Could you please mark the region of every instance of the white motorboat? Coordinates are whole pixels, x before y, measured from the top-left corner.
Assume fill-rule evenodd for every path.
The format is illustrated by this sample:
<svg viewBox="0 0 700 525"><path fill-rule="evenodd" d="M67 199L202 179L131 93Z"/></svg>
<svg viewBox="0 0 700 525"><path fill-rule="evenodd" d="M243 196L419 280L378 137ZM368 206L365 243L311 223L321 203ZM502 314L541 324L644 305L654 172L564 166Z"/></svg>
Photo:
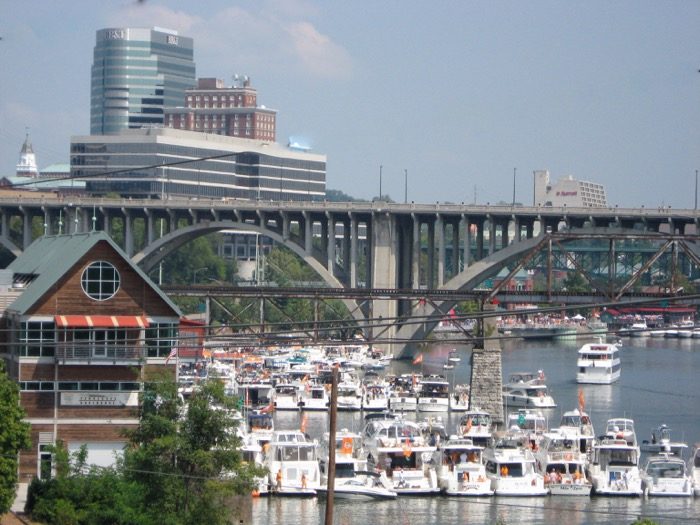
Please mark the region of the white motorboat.
<svg viewBox="0 0 700 525"><path fill-rule="evenodd" d="M368 420L362 433L364 444L376 460L378 466L383 468L391 482L392 489L399 495L429 495L439 493L440 489L437 482L437 472L430 462L437 447L427 445L420 428L417 423L400 418L380 418Z"/></svg>
<svg viewBox="0 0 700 525"><path fill-rule="evenodd" d="M389 392L387 384L378 381L364 385L364 392L362 406L363 411L385 411L389 409Z"/></svg>
<svg viewBox="0 0 700 525"><path fill-rule="evenodd" d="M275 431L269 444L265 460L265 464L269 471L270 486L276 495L293 496L316 496L316 490L321 486L321 480L317 450L318 444L307 439L305 434L300 431Z"/></svg>
<svg viewBox="0 0 700 525"><path fill-rule="evenodd" d="M497 496L544 496L548 493L544 485L544 477L536 470L536 462L532 451L528 448L523 447L520 439L509 436L497 440L492 446L486 448L483 454L485 465L486 475L491 481L491 488Z"/></svg>
<svg viewBox="0 0 700 525"><path fill-rule="evenodd" d="M593 452L587 475L593 486L593 493L607 495L640 496L642 492L641 478L638 464L640 453L639 448L622 438L604 437L593 447Z"/></svg>
<svg viewBox="0 0 700 525"><path fill-rule="evenodd" d="M696 445L692 456L689 460L689 472L694 484L694 492L695 496L700 496L700 445Z"/></svg>
<svg viewBox="0 0 700 525"><path fill-rule="evenodd" d="M647 460L641 475L642 479L642 488L645 495L650 496L674 496L689 497L694 494L693 479L688 470L686 463L679 457L668 452L663 452L657 455L650 456Z"/></svg>
<svg viewBox="0 0 700 525"><path fill-rule="evenodd" d="M330 402L330 397L325 385L324 384L307 382L304 388L300 403L301 410L314 411L324 411L328 409Z"/></svg>
<svg viewBox="0 0 700 525"><path fill-rule="evenodd" d="M489 496L493 494L490 480L486 475L485 467L482 454L483 448L473 444L472 440L453 436L443 444L436 453L437 472L439 486L447 496Z"/></svg>
<svg viewBox="0 0 700 525"><path fill-rule="evenodd" d="M417 391L420 387L420 379L418 375L414 374L405 374L394 378L390 385L389 404L391 410L396 411L416 411L417 407Z"/></svg>
<svg viewBox="0 0 700 525"><path fill-rule="evenodd" d="M490 414L480 409L477 408L466 411L461 417L458 426L458 432L460 437L468 438L472 440L475 445L486 447L490 444L494 430L492 420Z"/></svg>
<svg viewBox="0 0 700 525"><path fill-rule="evenodd" d="M444 377L435 375L424 377L421 381L420 388L417 395L417 409L421 412L440 412L449 410L449 383Z"/></svg>
<svg viewBox="0 0 700 525"><path fill-rule="evenodd" d="M626 441L631 446L637 447L637 440L635 428L633 420L628 418L612 418L607 421L606 428L605 437L615 439L621 439Z"/></svg>
<svg viewBox="0 0 700 525"><path fill-rule="evenodd" d="M396 499L397 495L396 491L391 489L391 484L384 472L360 471L355 471L351 477L340 477L336 476L334 480L334 498L343 500L364 501ZM320 496L327 496L327 486L321 486L317 491Z"/></svg>
<svg viewBox="0 0 700 525"><path fill-rule="evenodd" d="M646 337L650 335L650 332L646 323L646 321L634 322L630 327L630 332L631 337Z"/></svg>
<svg viewBox="0 0 700 525"><path fill-rule="evenodd" d="M510 408L537 408L544 409L557 407L553 397L548 393L547 386L543 384L532 384L520 382L518 383L509 383L503 386L503 403Z"/></svg>
<svg viewBox="0 0 700 525"><path fill-rule="evenodd" d="M452 362L448 361L444 364L443 365L443 369L447 370L451 370L454 369L455 365Z"/></svg>
<svg viewBox="0 0 700 525"><path fill-rule="evenodd" d="M452 411L465 411L469 409L470 385L468 384L456 384L454 387L449 399L449 409Z"/></svg>
<svg viewBox="0 0 700 525"><path fill-rule="evenodd" d="M652 431L650 440L643 440L640 447L642 452L652 454L669 453L682 458L685 457L685 452L688 448L687 444L683 442L675 442L671 440L671 430L667 425L663 424Z"/></svg>
<svg viewBox="0 0 700 525"><path fill-rule="evenodd" d="M571 432L576 432L582 436L589 439L595 439L596 436L592 422L589 416L586 412L579 409L574 409L574 410L564 412L560 420L560 430Z"/></svg>
<svg viewBox="0 0 700 525"><path fill-rule="evenodd" d="M540 411L528 409L520 409L516 411L509 413L507 417L506 427L510 433L522 437L523 441L529 444L530 448L535 448L548 428L547 418Z"/></svg>
<svg viewBox="0 0 700 525"><path fill-rule="evenodd" d="M275 385L272 395L272 399L276 410L299 410L299 404L301 400L301 393L298 385L289 383L279 383Z"/></svg>
<svg viewBox="0 0 700 525"><path fill-rule="evenodd" d="M347 411L358 411L362 409L363 396L360 382L352 376L347 375L338 383L337 406L338 410Z"/></svg>
<svg viewBox="0 0 700 525"><path fill-rule="evenodd" d="M575 429L568 427L551 430L544 434L538 449L535 454L539 471L544 477L545 484L551 495L587 496L591 494L592 484L586 476L586 471L588 464L588 457L587 452L591 438L584 437Z"/></svg>
<svg viewBox="0 0 700 525"><path fill-rule="evenodd" d="M599 342L594 344L590 343L584 344L578 351L578 355L577 364L578 370L576 378L578 383L607 384L611 384L619 379L621 370L620 365L619 350L617 345L608 343Z"/></svg>
<svg viewBox="0 0 700 525"><path fill-rule="evenodd" d="M458 363L462 360L461 359L459 355L459 353L456 349L451 351L450 351L448 355L448 362L454 363Z"/></svg>

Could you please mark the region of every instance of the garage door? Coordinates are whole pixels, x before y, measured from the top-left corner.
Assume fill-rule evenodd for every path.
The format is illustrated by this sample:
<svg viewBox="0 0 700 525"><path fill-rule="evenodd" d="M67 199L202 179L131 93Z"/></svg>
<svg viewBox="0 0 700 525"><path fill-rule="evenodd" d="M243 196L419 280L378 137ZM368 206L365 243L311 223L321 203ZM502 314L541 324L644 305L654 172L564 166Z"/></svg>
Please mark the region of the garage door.
<svg viewBox="0 0 700 525"><path fill-rule="evenodd" d="M117 457L122 457L125 442L89 442L85 443L79 442L73 442L68 444L68 450L71 454L80 450L82 445L86 445L87 449L87 464L102 467L114 466Z"/></svg>

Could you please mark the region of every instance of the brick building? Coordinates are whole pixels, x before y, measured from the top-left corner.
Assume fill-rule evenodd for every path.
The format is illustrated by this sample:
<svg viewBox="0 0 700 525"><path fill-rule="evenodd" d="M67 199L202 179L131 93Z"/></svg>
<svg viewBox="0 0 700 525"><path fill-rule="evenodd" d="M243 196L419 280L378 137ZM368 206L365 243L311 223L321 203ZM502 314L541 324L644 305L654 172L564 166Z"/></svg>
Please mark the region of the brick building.
<svg viewBox="0 0 700 525"><path fill-rule="evenodd" d="M180 311L121 250L103 231L80 234L42 237L29 246L7 269L0 271L0 298L4 300L2 357L6 362L8 372L20 385L20 400L31 426L32 449L20 454L20 482L26 482L35 476L44 477L50 475L53 465L47 446L62 440L71 452L87 445L89 463L106 466L111 464L124 445L123 429L138 425L139 394L151 373L162 366L175 373L175 361L168 362L168 356L177 343Z"/></svg>

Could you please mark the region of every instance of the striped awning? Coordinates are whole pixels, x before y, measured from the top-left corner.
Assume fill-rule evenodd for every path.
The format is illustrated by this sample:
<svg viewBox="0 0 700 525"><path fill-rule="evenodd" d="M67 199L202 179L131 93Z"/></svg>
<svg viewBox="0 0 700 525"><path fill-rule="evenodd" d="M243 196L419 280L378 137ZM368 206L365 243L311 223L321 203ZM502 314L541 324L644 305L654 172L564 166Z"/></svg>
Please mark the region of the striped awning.
<svg viewBox="0 0 700 525"><path fill-rule="evenodd" d="M90 328L94 327L101 328L145 328L149 326L147 318L143 316L131 316L85 315L60 315L55 317L55 322L57 327L85 328Z"/></svg>

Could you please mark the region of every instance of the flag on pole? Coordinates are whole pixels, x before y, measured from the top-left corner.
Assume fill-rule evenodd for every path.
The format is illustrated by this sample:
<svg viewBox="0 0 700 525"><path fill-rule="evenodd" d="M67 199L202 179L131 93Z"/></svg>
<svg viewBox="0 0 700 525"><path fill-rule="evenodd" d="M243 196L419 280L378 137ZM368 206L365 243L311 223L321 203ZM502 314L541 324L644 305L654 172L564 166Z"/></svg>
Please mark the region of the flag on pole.
<svg viewBox="0 0 700 525"><path fill-rule="evenodd" d="M178 351L177 347L174 347L170 352L166 358L165 363L166 364L173 358L177 356Z"/></svg>
<svg viewBox="0 0 700 525"><path fill-rule="evenodd" d="M271 402L266 406L259 410L259 412L263 414L273 412L274 410L274 403L273 401L269 401Z"/></svg>
<svg viewBox="0 0 700 525"><path fill-rule="evenodd" d="M423 354L421 353L413 360L412 364L415 365L419 364L423 362Z"/></svg>

